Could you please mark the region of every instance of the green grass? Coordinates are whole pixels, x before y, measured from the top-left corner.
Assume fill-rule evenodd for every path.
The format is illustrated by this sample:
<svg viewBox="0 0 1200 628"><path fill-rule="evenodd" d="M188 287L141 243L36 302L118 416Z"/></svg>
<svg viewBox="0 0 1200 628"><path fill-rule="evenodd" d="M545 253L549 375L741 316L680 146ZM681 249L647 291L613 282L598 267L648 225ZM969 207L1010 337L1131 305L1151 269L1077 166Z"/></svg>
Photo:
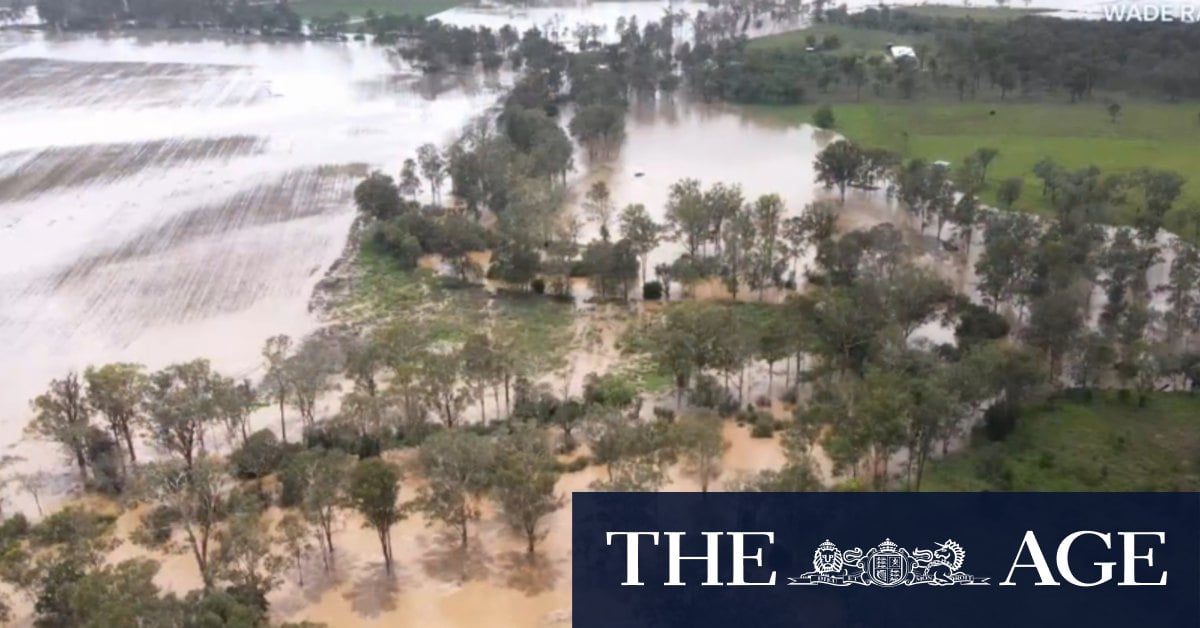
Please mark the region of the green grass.
<svg viewBox="0 0 1200 628"><path fill-rule="evenodd" d="M981 146L997 147L999 155L988 171L989 184L983 195L986 201L995 203L994 191L997 183L1007 177L1023 177L1026 185L1016 208L1040 212L1050 209L1048 199L1041 197L1039 184L1032 174L1033 165L1047 155L1070 169L1095 165L1106 173L1126 172L1143 166L1173 170L1190 179L1183 192L1184 200L1200 200L1200 183L1195 182L1200 129L1199 106L1146 103L1125 103L1119 122L1111 123L1103 102L1079 103L965 103L933 100L908 103L835 103L836 130L858 143L892 149L907 157L921 157L931 160L958 161ZM764 115L793 124L810 122L815 105L750 108ZM1126 222L1129 216L1113 216L1115 222Z"/></svg>
<svg viewBox="0 0 1200 628"><path fill-rule="evenodd" d="M341 11L352 17L361 17L371 10L378 14L392 13L398 15L408 14L426 17L444 11L460 4L461 0L294 0L288 4L303 18L326 17Z"/></svg>
<svg viewBox="0 0 1200 628"><path fill-rule="evenodd" d="M1060 401L1056 407L1027 410L1016 432L1001 443L976 443L966 451L931 463L922 490L937 491L1023 490L1052 491L1130 491L1145 490L1200 491L1200 397L1179 393L1154 394L1146 407L1138 408L1134 402L1121 402L1113 395L1098 396L1090 403Z"/></svg>
<svg viewBox="0 0 1200 628"><path fill-rule="evenodd" d="M841 45L833 51L838 54L884 54L885 46L889 44L916 46L921 43L933 43L929 35L900 34L882 30L866 29L834 24L820 24L804 29L756 39L748 44L749 48L762 50L779 49L804 48L808 46L808 36L813 36L816 40L816 47L820 46L826 36L836 36Z"/></svg>

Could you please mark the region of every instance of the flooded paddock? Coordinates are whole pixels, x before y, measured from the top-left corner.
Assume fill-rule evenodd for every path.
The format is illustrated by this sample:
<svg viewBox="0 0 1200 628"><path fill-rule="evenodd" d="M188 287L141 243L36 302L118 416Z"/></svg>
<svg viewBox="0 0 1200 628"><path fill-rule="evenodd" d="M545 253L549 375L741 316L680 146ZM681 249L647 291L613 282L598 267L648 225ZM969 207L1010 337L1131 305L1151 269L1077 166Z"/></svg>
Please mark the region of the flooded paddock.
<svg viewBox="0 0 1200 628"><path fill-rule="evenodd" d="M274 333L305 334L318 323L308 306L313 287L343 250L353 216L352 186L371 167L394 173L422 142L447 142L467 121L498 101L506 76L423 77L385 49L361 43L285 43L158 33L123 36L50 36L0 32L0 241L0 370L6 377L0 393L1 449L15 444L29 416L28 401L53 378L94 363L131 360L153 367L204 356L229 375L249 376L258 368L262 341ZM14 452L32 458L28 445Z"/></svg>

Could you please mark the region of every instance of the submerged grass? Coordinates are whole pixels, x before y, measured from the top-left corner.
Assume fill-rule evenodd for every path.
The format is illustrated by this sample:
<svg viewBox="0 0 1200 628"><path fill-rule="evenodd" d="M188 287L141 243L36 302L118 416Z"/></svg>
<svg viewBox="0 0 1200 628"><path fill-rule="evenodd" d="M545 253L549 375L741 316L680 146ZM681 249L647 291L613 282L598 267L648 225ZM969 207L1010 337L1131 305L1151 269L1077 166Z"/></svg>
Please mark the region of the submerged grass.
<svg viewBox="0 0 1200 628"><path fill-rule="evenodd" d="M334 317L351 324L380 327L405 322L419 327L425 337L434 342L461 343L472 334L490 330L494 337L511 343L532 372L543 372L560 366L569 347L574 310L572 304L537 295L504 292L489 294L482 286L461 284L427 269L405 269L369 238L360 245L356 259L357 279L348 298L334 309Z"/></svg>
<svg viewBox="0 0 1200 628"><path fill-rule="evenodd" d="M976 442L964 452L931 463L923 491L981 491L986 490L1043 491L1200 491L1200 397L1183 393L1161 393L1153 395L1146 407L1139 408L1134 401L1120 401L1114 393L1098 394L1091 402L1075 401L1026 410L1016 431L1005 442Z"/></svg>

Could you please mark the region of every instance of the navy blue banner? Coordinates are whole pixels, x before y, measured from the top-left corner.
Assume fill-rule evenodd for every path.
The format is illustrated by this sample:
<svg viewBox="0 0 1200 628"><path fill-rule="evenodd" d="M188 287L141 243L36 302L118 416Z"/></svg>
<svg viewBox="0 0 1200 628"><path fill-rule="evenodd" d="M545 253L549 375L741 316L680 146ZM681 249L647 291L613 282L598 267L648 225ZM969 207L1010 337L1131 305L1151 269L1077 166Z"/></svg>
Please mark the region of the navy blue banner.
<svg viewBox="0 0 1200 628"><path fill-rule="evenodd" d="M1030 493L574 493L573 498L573 627L578 628L675 627L685 628L774 627L958 628L1115 627L1195 628L1200 625L1200 494Z"/></svg>

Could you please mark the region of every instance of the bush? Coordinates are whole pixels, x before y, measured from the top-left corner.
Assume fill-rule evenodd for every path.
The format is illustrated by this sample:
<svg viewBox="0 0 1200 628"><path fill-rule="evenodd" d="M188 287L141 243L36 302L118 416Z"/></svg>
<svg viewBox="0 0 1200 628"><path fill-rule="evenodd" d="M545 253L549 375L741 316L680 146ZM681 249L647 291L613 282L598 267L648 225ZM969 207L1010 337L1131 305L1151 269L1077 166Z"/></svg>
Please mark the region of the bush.
<svg viewBox="0 0 1200 628"><path fill-rule="evenodd" d="M284 451L274 433L264 428L250 435L243 446L232 452L229 458L233 468L235 477L242 479L255 479L264 477L273 473L279 468L284 455Z"/></svg>
<svg viewBox="0 0 1200 628"><path fill-rule="evenodd" d="M832 129L836 124L836 120L832 108L828 105L822 105L815 110L812 120L813 125L821 129Z"/></svg>
<svg viewBox="0 0 1200 628"><path fill-rule="evenodd" d="M787 390L781 397L782 401L788 404L794 405L798 403L798 390L794 387Z"/></svg>
<svg viewBox="0 0 1200 628"><path fill-rule="evenodd" d="M759 395L755 400L755 404L760 408L769 408L771 404L770 398L765 395Z"/></svg>
<svg viewBox="0 0 1200 628"><path fill-rule="evenodd" d="M688 392L688 403L694 406L713 409L733 403L732 397L715 377L708 375L702 375L697 377L694 387Z"/></svg>
<svg viewBox="0 0 1200 628"><path fill-rule="evenodd" d="M0 553L3 553L3 549L27 536L30 530L30 525L25 516L21 513L17 513L3 520L0 524Z"/></svg>
<svg viewBox="0 0 1200 628"><path fill-rule="evenodd" d="M984 432L989 441L1000 441L1006 439L1016 428L1020 413L1020 406L1014 403L1002 401L992 405L984 412Z"/></svg>
<svg viewBox="0 0 1200 628"><path fill-rule="evenodd" d="M289 508L299 506L303 500L308 486L308 477L304 458L297 455L290 456L282 463L279 475L280 487L279 502L281 507Z"/></svg>
<svg viewBox="0 0 1200 628"><path fill-rule="evenodd" d="M642 292L644 301L656 301L661 299L663 295L663 286L661 282L657 280L652 280L644 284Z"/></svg>
<svg viewBox="0 0 1200 628"><path fill-rule="evenodd" d="M673 421L676 413L673 409L661 406L655 406L652 411L654 416L659 420L669 422Z"/></svg>
<svg viewBox="0 0 1200 628"><path fill-rule="evenodd" d="M181 513L175 508L164 505L160 505L143 514L141 519L146 541L153 546L158 546L167 543L171 538L173 526L181 520Z"/></svg>
<svg viewBox="0 0 1200 628"><path fill-rule="evenodd" d="M751 432L751 438L769 438L773 437L775 430L774 421L767 421L761 420L754 423Z"/></svg>
<svg viewBox="0 0 1200 628"><path fill-rule="evenodd" d="M83 540L95 539L106 533L115 521L117 516L89 511L77 506L69 506L51 514L30 529L30 536L33 543L39 546L74 543Z"/></svg>
<svg viewBox="0 0 1200 628"><path fill-rule="evenodd" d="M718 405L717 410L718 414L723 417L728 417L736 415L738 413L739 407L737 400L730 395L729 398L719 405Z"/></svg>
<svg viewBox="0 0 1200 628"><path fill-rule="evenodd" d="M546 283L544 279L539 277L532 280L531 284L531 288L533 292L540 295L545 294L546 287Z"/></svg>
<svg viewBox="0 0 1200 628"><path fill-rule="evenodd" d="M580 471L589 466L592 462L591 458L587 456L581 456L568 462L557 462L557 468L560 473L572 473Z"/></svg>

